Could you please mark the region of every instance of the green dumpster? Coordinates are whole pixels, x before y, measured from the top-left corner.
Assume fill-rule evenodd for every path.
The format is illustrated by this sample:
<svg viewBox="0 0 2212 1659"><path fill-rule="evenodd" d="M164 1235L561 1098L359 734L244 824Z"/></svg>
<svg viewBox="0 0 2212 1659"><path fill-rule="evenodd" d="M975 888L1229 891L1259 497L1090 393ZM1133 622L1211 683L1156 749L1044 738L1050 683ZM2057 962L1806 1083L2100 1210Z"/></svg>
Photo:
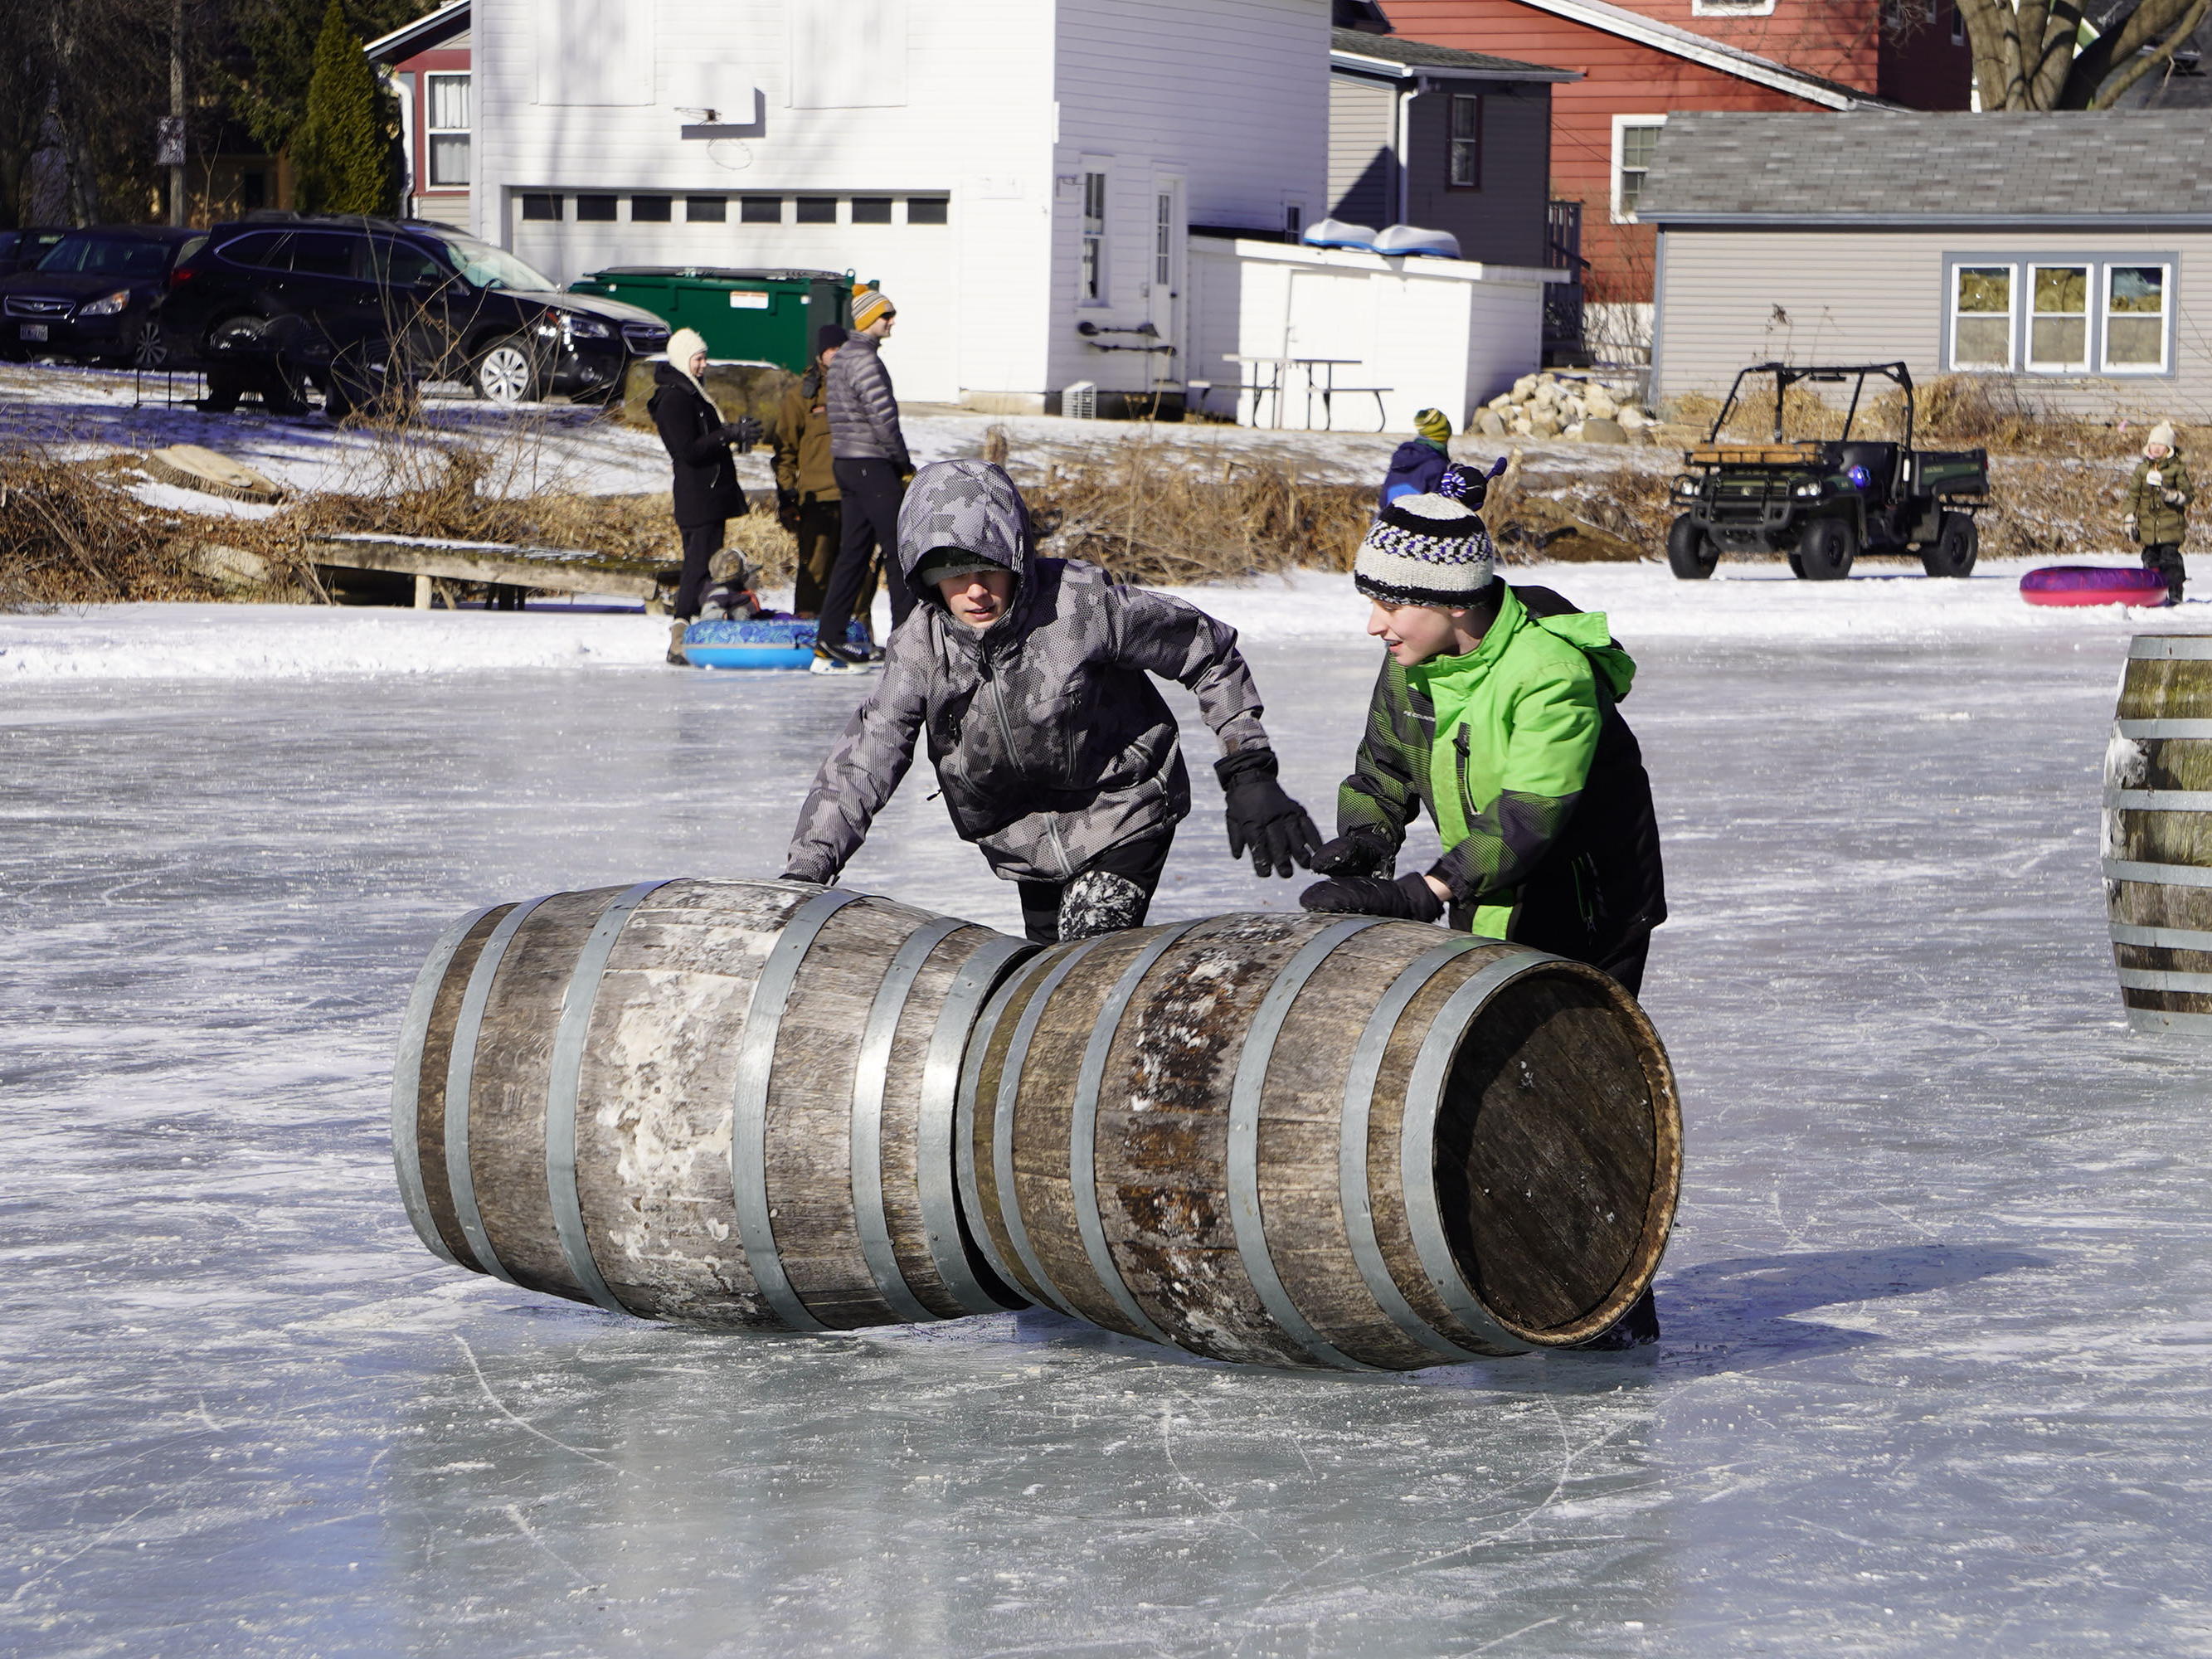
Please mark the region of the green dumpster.
<svg viewBox="0 0 2212 1659"><path fill-rule="evenodd" d="M824 270L644 267L616 267L592 272L569 285L570 292L615 297L651 311L674 328L690 327L702 337L713 361L774 362L798 374L808 367L817 328L825 323L849 325L853 276Z"/></svg>

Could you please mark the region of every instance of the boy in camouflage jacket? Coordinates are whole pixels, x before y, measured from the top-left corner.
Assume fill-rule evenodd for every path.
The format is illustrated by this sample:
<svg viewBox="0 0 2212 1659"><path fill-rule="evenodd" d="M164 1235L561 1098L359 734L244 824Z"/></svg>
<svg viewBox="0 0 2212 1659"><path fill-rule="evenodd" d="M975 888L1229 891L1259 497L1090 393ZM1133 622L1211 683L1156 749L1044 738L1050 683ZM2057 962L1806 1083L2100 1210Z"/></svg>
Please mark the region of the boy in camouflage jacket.
<svg viewBox="0 0 2212 1659"><path fill-rule="evenodd" d="M844 728L805 802L787 857L785 879L834 882L910 767L916 738L923 738L957 834L980 848L997 876L1018 884L1028 937L1043 944L1139 926L1191 796L1175 719L1151 677L1174 678L1192 691L1218 743L1232 857L1250 849L1256 873L1308 865L1319 836L1305 811L1280 788L1255 690L1231 628L1179 599L1117 581L1094 564L1036 556L1026 507L1007 473L990 463L959 459L921 467L899 510L896 556L917 596L914 611L889 638L882 680Z"/></svg>
<svg viewBox="0 0 2212 1659"><path fill-rule="evenodd" d="M2142 459L2135 468L2125 499L2124 528L2141 547L2142 565L2163 576L2168 586L2168 605L2180 604L2187 574L2180 547L2186 536L2186 513L2193 500L2193 488L2186 465L2175 447L2175 432L2171 423L2161 422L2149 432Z"/></svg>

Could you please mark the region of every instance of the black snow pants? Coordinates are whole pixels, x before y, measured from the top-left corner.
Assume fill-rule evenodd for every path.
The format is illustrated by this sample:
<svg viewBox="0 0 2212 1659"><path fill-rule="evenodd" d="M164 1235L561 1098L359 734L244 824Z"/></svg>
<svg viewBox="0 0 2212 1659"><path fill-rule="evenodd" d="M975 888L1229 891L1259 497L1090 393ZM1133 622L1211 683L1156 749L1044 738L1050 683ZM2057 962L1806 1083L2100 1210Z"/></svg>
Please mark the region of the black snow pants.
<svg viewBox="0 0 2212 1659"><path fill-rule="evenodd" d="M684 555L682 574L676 598L674 615L678 621L695 620L700 614L702 592L708 580L711 559L724 545L726 520L717 520L703 525L679 527Z"/></svg>
<svg viewBox="0 0 2212 1659"><path fill-rule="evenodd" d="M2141 551L2141 560L2144 567L2160 574L2166 580L2171 601L2178 605L2181 601L2186 577L2185 564L2179 543L2145 544Z"/></svg>
<svg viewBox="0 0 2212 1659"><path fill-rule="evenodd" d="M897 550L897 520L905 487L891 461L877 458L836 459L832 466L841 497L842 544L820 611L817 638L830 641L842 641L866 574L880 547L884 584L889 593L894 629L912 608L913 599L900 568Z"/></svg>

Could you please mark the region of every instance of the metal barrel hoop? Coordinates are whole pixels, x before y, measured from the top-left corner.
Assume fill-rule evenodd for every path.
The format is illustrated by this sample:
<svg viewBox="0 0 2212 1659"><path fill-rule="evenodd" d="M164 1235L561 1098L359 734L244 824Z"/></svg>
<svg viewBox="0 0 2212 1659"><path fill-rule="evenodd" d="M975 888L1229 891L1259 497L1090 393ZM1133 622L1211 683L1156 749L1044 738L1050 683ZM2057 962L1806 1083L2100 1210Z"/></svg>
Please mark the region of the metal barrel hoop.
<svg viewBox="0 0 2212 1659"><path fill-rule="evenodd" d="M1114 934L1097 934L1074 944L1048 971L1027 1000L1008 1046L995 1099L994 1156L1000 1217L1019 1259L1040 1291L1054 1308L1073 1318L1080 1316L1042 1267L1030 1238L1016 1186L1012 1138L1021 1074L1031 1042L1054 993L1078 963Z"/></svg>
<svg viewBox="0 0 2212 1659"><path fill-rule="evenodd" d="M618 938L630 917L647 896L671 883L664 879L637 883L617 896L599 918L580 953L564 994L550 1056L545 1121L545 1161L548 1195L557 1238L573 1279L594 1304L609 1312L632 1313L612 1292L595 1264L581 1212L577 1165L577 1118L585 1049L600 986Z"/></svg>
<svg viewBox="0 0 2212 1659"><path fill-rule="evenodd" d="M469 1150L469 1119L476 1052L493 982L507 950L524 921L553 895L544 895L515 906L493 930L473 968L455 1027L449 1064L445 1106L445 1155L457 1219L477 1264L490 1275L511 1285L517 1283L493 1251L475 1194Z"/></svg>
<svg viewBox="0 0 2212 1659"><path fill-rule="evenodd" d="M2212 635L2137 635L2130 641L2129 657L2136 660L2212 660Z"/></svg>
<svg viewBox="0 0 2212 1659"><path fill-rule="evenodd" d="M2115 945L2212 952L2212 932L2113 922L2108 925L2112 941Z"/></svg>
<svg viewBox="0 0 2212 1659"><path fill-rule="evenodd" d="M1437 1330L1413 1309L1397 1284L1382 1254L1375 1227L1370 1185L1368 1151L1373 1100L1383 1059L1402 1016L1413 1000L1449 963L1482 945L1483 940L1464 936L1423 954L1402 970L1372 1012L1355 1046L1348 1068L1340 1128L1339 1167L1340 1206L1354 1263L1370 1297L1406 1336L1419 1346L1449 1359L1464 1361L1486 1356L1454 1343Z"/></svg>
<svg viewBox="0 0 2212 1659"><path fill-rule="evenodd" d="M1142 1309L1121 1277L1104 1235L1096 1178L1096 1126L1105 1066L1123 1016L1141 981L1170 947L1200 924L1195 920L1168 927L1139 952L1115 982L1099 1012L1081 1063L1071 1114L1069 1162L1071 1190L1079 1230L1095 1277L1121 1312L1146 1336L1169 1346L1181 1346Z"/></svg>
<svg viewBox="0 0 2212 1659"><path fill-rule="evenodd" d="M979 1314L1006 1311L1001 1304L986 1291L973 1269L963 1238L956 1185L956 1130L963 1067L985 1002L1009 975L1042 947L996 935L988 938L959 969L940 1010L924 1060L918 1117L918 1193L927 1242L936 1272L950 1294L967 1312Z"/></svg>
<svg viewBox="0 0 2212 1659"><path fill-rule="evenodd" d="M2193 887L2212 887L2212 866L2204 866L2118 860L2107 858L2101 860L2101 872L2106 880L2164 885Z"/></svg>
<svg viewBox="0 0 2212 1659"><path fill-rule="evenodd" d="M392 1107L392 1132L395 1177L407 1216L422 1243L438 1257L456 1266L460 1265L441 1237L431 1213L422 1176L420 1143L421 1068L435 1000L460 944L472 928L495 908L495 905L477 908L447 928L437 939L413 988L404 1012L394 1068Z"/></svg>
<svg viewBox="0 0 2212 1659"><path fill-rule="evenodd" d="M830 1329L808 1310L793 1288L777 1254L767 1188L766 1147L767 1109L781 1018L797 973L824 924L836 911L862 897L861 894L832 889L805 900L791 913L762 968L747 1010L735 1068L731 1152L732 1191L742 1247L756 1283L775 1314L793 1329L817 1332Z"/></svg>
<svg viewBox="0 0 2212 1659"><path fill-rule="evenodd" d="M927 923L909 936L895 953L875 996L857 1051L848 1139L851 1195L861 1252L877 1290L895 1313L909 1322L930 1322L939 1317L915 1298L899 1267L884 1209L882 1162L884 1099L893 1042L912 988L930 956L945 939L969 924L957 918L943 917Z"/></svg>
<svg viewBox="0 0 2212 1659"><path fill-rule="evenodd" d="M1421 1044L1408 1077L1401 1136L1400 1176L1411 1234L1425 1273L1447 1307L1478 1340L1507 1353L1526 1352L1534 1346L1510 1333L1480 1303L1453 1257L1437 1200L1434 1169L1434 1132L1445 1087L1464 1032L1485 1005L1510 982L1563 957L1522 948L1518 953L1493 962L1468 977L1443 1005Z"/></svg>
<svg viewBox="0 0 2212 1659"><path fill-rule="evenodd" d="M1342 942L1360 932L1381 924L1378 918L1352 917L1331 923L1305 942L1289 959L1265 994L1245 1036L1231 1089L1226 1163L1229 1208L1239 1259L1268 1315L1310 1358L1342 1370L1376 1369L1344 1353L1325 1340L1297 1306L1280 1278L1268 1250L1258 1178L1258 1139L1264 1083L1273 1057L1273 1047L1295 1000L1311 976Z"/></svg>
<svg viewBox="0 0 2212 1659"><path fill-rule="evenodd" d="M2192 740L2212 738L2212 719L2180 717L2149 717L2116 719L2115 728L2118 736L2131 739L2171 739Z"/></svg>

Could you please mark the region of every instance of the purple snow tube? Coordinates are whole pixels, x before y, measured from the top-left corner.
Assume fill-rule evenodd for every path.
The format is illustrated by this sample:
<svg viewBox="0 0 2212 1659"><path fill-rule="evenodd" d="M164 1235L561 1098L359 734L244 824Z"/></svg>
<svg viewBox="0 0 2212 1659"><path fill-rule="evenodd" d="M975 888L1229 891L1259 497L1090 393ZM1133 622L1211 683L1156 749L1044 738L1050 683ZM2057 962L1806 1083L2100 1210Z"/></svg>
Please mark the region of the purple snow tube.
<svg viewBox="0 0 2212 1659"><path fill-rule="evenodd" d="M2075 606L2112 604L2144 606L2164 603L2167 590L2163 576L2140 567L2100 567L2069 565L2041 568L2027 573L2020 582L2021 596L2029 604L2051 606Z"/></svg>

